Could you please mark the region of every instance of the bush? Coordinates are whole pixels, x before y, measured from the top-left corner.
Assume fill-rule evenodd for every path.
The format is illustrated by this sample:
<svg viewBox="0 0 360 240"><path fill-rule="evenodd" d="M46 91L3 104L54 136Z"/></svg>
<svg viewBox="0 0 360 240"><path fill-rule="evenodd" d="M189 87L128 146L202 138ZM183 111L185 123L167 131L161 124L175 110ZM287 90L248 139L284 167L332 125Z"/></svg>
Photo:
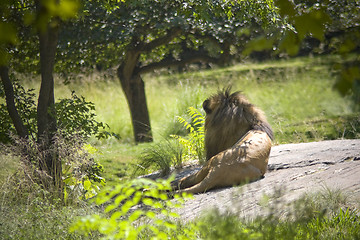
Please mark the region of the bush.
<svg viewBox="0 0 360 240"><path fill-rule="evenodd" d="M73 91L70 99L62 99L55 104L56 114L56 118L60 134L66 138L70 138L75 134L85 139L89 138L92 134L98 138L105 138L109 136L114 136L118 139L118 136L105 130L108 126L101 122L96 121L95 106L93 103L86 101L84 97L78 97ZM13 82L15 102L16 106L22 120L29 133L29 138L36 139L37 135L37 122L36 97L33 89L26 90L21 86L17 80ZM0 125L0 142L7 143L11 141L11 134L15 135L16 131L13 125L5 104L0 104L0 119L3 124ZM0 97L5 99L5 95L0 86Z"/></svg>
<svg viewBox="0 0 360 240"><path fill-rule="evenodd" d="M8 182L9 193L15 199L22 195L26 199L31 199L40 197L46 200L54 201L63 200L65 204L93 197L99 189L99 186L103 185L106 181L100 176L103 171L103 167L91 157L87 150L89 146L84 144L83 139L75 135L70 139L65 139L59 134L54 137L51 145L47 148L43 147L41 142L39 143L32 139L26 139L12 136L14 144L10 145L5 145L1 144L1 149L0 154L7 156L11 155L16 157L20 163L19 168ZM61 161L62 179L54 179L48 174L50 170L41 168L49 155L56 156L56 161ZM52 169L57 172L60 169ZM55 184L54 181L62 181ZM60 185L60 189L56 187Z"/></svg>
<svg viewBox="0 0 360 240"><path fill-rule="evenodd" d="M16 107L25 127L28 129L29 134L29 138L36 139L37 127L36 121L37 115L36 104L35 102L36 96L33 89L25 90L19 83L16 79L13 83L15 103ZM15 136L16 131L8 112L5 104L1 103L0 106L0 119L2 124L0 126L0 142L7 143L11 141L11 134ZM0 86L0 98L5 99L5 93L2 88L3 88L2 83Z"/></svg>
<svg viewBox="0 0 360 240"><path fill-rule="evenodd" d="M6 108L5 104L0 104L0 118L5 124L0 126L0 141L4 143L12 142L12 146L3 146L4 149L8 149L10 153L17 155L20 159L22 164L22 171L26 173L24 177L28 180L27 184L38 184L43 190L48 192L53 195L53 198L59 198L63 200L67 203L76 199L86 199L94 196L99 187L105 181L99 175L103 170L102 166L89 157L84 148L84 141L94 134L97 138L102 138L112 135L105 131L106 125L95 120L95 108L94 104L85 100L84 97L78 97L73 91L70 99L61 99L55 106L56 111L57 131L48 142L43 139L38 139L37 132L37 114L34 89L25 90L17 80L13 82L15 102L16 106L21 118L29 133L28 137L23 139L15 137L16 132ZM4 98L4 92L0 89L0 96Z"/></svg>
<svg viewBox="0 0 360 240"><path fill-rule="evenodd" d="M192 223L186 227L180 226L176 223L176 218L180 216L171 210L172 208L181 206L184 197L190 197L186 193L181 196L175 194L172 201L166 192L171 190L170 184L173 178L166 180L159 180L155 181L147 179L135 179L118 185L112 189L100 192L94 199L95 203L105 205L105 214L102 216L97 214L95 215L82 217L72 225L69 232L79 232L85 236L89 236L93 233L99 233L106 239L194 239L195 233Z"/></svg>
<svg viewBox="0 0 360 240"><path fill-rule="evenodd" d="M70 98L66 99L62 99L55 104L56 114L59 129L62 129L62 136L72 137L70 136L75 133L85 139L89 138L92 135L96 136L98 139L103 138L110 136L114 136L118 139L118 136L112 133L103 130L110 127L108 125L101 122L96 121L95 106L92 102L87 102L84 97L78 97L73 90Z"/></svg>

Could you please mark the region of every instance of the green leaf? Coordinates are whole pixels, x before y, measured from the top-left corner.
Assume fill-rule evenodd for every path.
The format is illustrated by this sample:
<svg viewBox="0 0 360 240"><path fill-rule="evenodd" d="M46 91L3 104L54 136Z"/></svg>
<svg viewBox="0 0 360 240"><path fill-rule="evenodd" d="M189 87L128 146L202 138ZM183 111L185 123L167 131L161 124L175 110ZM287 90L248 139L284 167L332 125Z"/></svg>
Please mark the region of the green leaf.
<svg viewBox="0 0 360 240"><path fill-rule="evenodd" d="M98 149L93 146L90 144L84 144L83 149L84 147L84 150L91 154L94 154L98 152Z"/></svg>
<svg viewBox="0 0 360 240"><path fill-rule="evenodd" d="M314 37L320 40L324 40L324 36L326 24L330 22L330 17L322 10L314 10L307 13L303 14L294 18L294 24L297 31L300 39L303 39L309 34Z"/></svg>
<svg viewBox="0 0 360 240"><path fill-rule="evenodd" d="M272 49L275 40L272 38L268 38L264 36L262 36L248 42L243 52L241 52L245 55L248 55L254 51L260 51Z"/></svg>
<svg viewBox="0 0 360 240"><path fill-rule="evenodd" d="M286 51L290 56L294 56L298 53L300 46L300 42L297 36L294 32L290 31L287 31L284 38L282 40L280 44L279 49L282 51Z"/></svg>
<svg viewBox="0 0 360 240"><path fill-rule="evenodd" d="M85 180L83 184L84 188L84 189L89 191L91 187L92 184L90 180Z"/></svg>
<svg viewBox="0 0 360 240"><path fill-rule="evenodd" d="M137 219L143 215L144 215L144 211L140 210L138 210L134 211L129 217L129 220L132 222L136 221Z"/></svg>
<svg viewBox="0 0 360 240"><path fill-rule="evenodd" d="M0 22L0 44L11 44L15 45L17 41L17 37L16 28L10 23L8 23Z"/></svg>
<svg viewBox="0 0 360 240"><path fill-rule="evenodd" d="M153 206L154 202L151 198L146 198L142 199L142 201L145 205L152 206Z"/></svg>
<svg viewBox="0 0 360 240"><path fill-rule="evenodd" d="M77 180L75 177L71 176L72 177L69 177L65 179L64 178L64 182L63 180L64 184L69 185L67 186L72 186L76 185L78 181Z"/></svg>
<svg viewBox="0 0 360 240"><path fill-rule="evenodd" d="M275 0L274 2L277 7L279 7L279 13L282 17L289 16L290 18L296 15L295 7L293 1L287 0Z"/></svg>
<svg viewBox="0 0 360 240"><path fill-rule="evenodd" d="M109 212L115 209L117 206L113 204L109 205L105 208L104 212L105 210L105 213Z"/></svg>
<svg viewBox="0 0 360 240"><path fill-rule="evenodd" d="M146 216L151 219L154 219L156 217L156 213L152 212L153 211L148 211L147 213L146 211Z"/></svg>
<svg viewBox="0 0 360 240"><path fill-rule="evenodd" d="M350 38L346 38L345 40L340 46L338 50L339 53L341 54L348 53L354 50L357 46L357 45L354 40Z"/></svg>

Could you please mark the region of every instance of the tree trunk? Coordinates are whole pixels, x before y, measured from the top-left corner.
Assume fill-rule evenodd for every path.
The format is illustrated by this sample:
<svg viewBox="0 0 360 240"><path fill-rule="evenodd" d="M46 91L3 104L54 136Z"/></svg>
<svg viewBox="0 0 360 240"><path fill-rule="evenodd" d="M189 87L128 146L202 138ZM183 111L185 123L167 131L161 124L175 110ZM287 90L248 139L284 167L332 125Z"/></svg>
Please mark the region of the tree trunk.
<svg viewBox="0 0 360 240"><path fill-rule="evenodd" d="M48 173L52 177L55 190L59 191L61 197L62 185L62 171L61 160L57 158L56 154L50 150L54 140L54 135L57 128L54 105L55 104L53 71L54 67L58 36L58 31L59 31L56 21L48 24L45 31L39 31L40 53L40 61L41 83L38 101L37 112L38 140L43 146L43 150L45 154L45 161L40 164L40 168ZM37 6L41 9L41 3Z"/></svg>
<svg viewBox="0 0 360 240"><path fill-rule="evenodd" d="M119 66L118 75L129 106L131 115L135 142L139 143L142 142L149 142L153 141L153 137L152 137L150 121L145 92L144 83L140 75L134 71L129 72L129 68L124 67L126 64Z"/></svg>
<svg viewBox="0 0 360 240"><path fill-rule="evenodd" d="M40 47L40 56L41 84L38 101L37 114L38 136L40 139L45 133L45 135L54 133L56 130L56 123L54 107L55 102L54 91L54 85L53 72L55 57L57 41L58 30L54 28L49 27L47 32L39 33Z"/></svg>
<svg viewBox="0 0 360 240"><path fill-rule="evenodd" d="M15 104L14 89L8 74L8 68L5 66L0 66L0 75L3 85L5 93L7 110L16 130L17 134L22 138L27 138L29 133L22 120L18 112Z"/></svg>

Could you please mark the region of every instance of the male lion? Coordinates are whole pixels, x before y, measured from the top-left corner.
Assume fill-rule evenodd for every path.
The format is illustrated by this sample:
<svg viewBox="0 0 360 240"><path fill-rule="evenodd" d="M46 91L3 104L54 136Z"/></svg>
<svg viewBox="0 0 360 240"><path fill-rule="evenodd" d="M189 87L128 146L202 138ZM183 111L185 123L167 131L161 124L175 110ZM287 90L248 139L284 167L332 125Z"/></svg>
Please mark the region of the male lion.
<svg viewBox="0 0 360 240"><path fill-rule="evenodd" d="M216 188L237 185L243 182L256 180L262 177L266 171L273 138L273 132L263 112L252 104L239 92L235 92L231 94L229 88L212 96L203 102L203 107L206 113L205 122L205 143L207 162L197 173L181 179L178 185L180 189L179 192L196 193L204 192L211 189Z"/></svg>

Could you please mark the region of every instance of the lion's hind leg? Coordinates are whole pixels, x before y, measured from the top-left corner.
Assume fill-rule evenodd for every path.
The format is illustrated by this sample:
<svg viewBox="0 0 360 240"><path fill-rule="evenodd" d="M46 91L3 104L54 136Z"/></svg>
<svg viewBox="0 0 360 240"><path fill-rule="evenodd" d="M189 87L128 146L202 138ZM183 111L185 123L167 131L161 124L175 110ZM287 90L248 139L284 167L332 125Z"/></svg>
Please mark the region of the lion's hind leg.
<svg viewBox="0 0 360 240"><path fill-rule="evenodd" d="M204 179L195 185L192 186L179 191L180 192L193 193L193 194L206 192L211 189L223 187L229 187L252 181L261 178L262 175L260 170L256 167L251 164L247 163L237 163L235 164L221 166L221 168L211 168L209 172Z"/></svg>
<svg viewBox="0 0 360 240"><path fill-rule="evenodd" d="M183 189L188 188L199 183L200 182L206 177L209 171L209 164L206 164L205 166L201 168L198 172L189 176L185 177L180 180L178 185L178 189Z"/></svg>
<svg viewBox="0 0 360 240"><path fill-rule="evenodd" d="M202 180L194 185L192 185L181 190L179 190L179 192L194 193L192 194L204 192L212 188L211 180L209 179L209 175L206 175Z"/></svg>

